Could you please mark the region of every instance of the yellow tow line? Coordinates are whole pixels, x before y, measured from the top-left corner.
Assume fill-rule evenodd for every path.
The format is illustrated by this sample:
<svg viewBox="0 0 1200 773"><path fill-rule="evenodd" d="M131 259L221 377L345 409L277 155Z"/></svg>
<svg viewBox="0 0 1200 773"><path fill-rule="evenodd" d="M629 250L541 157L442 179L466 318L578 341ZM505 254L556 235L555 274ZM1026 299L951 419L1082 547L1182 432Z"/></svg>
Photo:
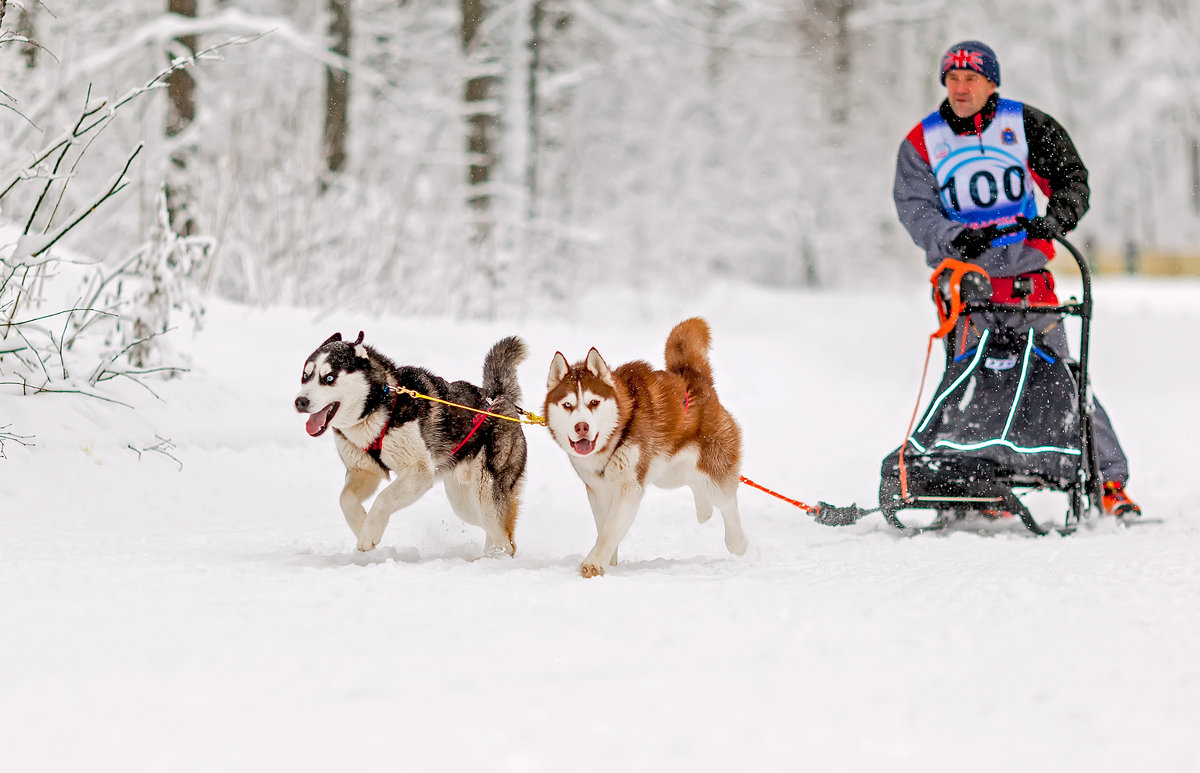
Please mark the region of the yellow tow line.
<svg viewBox="0 0 1200 773"><path fill-rule="evenodd" d="M396 387L395 391L414 397L431 401L492 417L525 424L540 425L546 425L545 419L529 411L518 409L524 418L519 418L495 413L460 404L423 394L405 387Z"/></svg>
<svg viewBox="0 0 1200 773"><path fill-rule="evenodd" d="M435 402L480 414L505 420L526 424L546 426L546 419L531 412L518 409L524 418L518 418L495 413L460 404L423 394L405 387L396 387L395 391L414 397ZM743 476L739 476L739 481L791 504L811 514L817 513L819 508L810 506L800 501L789 498L755 482Z"/></svg>

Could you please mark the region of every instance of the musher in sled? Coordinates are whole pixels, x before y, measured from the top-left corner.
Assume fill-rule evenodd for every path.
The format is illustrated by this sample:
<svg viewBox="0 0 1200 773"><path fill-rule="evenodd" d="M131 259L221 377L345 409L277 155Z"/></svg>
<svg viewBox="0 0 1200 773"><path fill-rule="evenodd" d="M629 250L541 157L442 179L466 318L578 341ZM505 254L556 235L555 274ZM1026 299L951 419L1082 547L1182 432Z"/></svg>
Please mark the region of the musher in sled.
<svg viewBox="0 0 1200 773"><path fill-rule="evenodd" d="M917 245L925 249L928 266L936 269L948 257L981 267L992 280L992 303L1025 302L1032 306L1058 306L1054 282L1046 266L1054 254L1053 237L1072 231L1089 206L1088 173L1065 129L1050 116L1023 103L999 97L1000 69L994 50L979 41L965 41L952 46L941 59L940 78L948 98L909 133L898 151L893 195L899 218ZM1070 359L1066 335L1060 314L975 313L963 315L945 339L948 366L973 351L984 337L1019 341L1028 334L1031 349L1045 361ZM1141 511L1124 490L1129 476L1127 461L1105 410L1094 402L1095 447L1102 484L1101 512L1110 515L1138 515ZM1045 215L1038 215L1033 188L1036 184L1048 198Z"/></svg>

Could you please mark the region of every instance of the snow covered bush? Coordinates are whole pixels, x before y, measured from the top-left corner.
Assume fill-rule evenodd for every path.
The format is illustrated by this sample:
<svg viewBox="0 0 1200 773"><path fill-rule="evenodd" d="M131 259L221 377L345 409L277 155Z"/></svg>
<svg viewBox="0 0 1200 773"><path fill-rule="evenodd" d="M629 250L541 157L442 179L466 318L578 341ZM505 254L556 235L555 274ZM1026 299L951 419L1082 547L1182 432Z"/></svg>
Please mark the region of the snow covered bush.
<svg viewBox="0 0 1200 773"><path fill-rule="evenodd" d="M93 384L118 375L177 374L187 355L175 351L165 336L179 321L198 329L203 315L203 307L198 289L198 276L212 247L212 239L201 236L180 236L169 225L165 192L160 198L153 238L141 246L133 255L113 272L98 268L87 280L84 293L86 311L72 321L72 328L80 334L94 324L98 331L104 331L105 359L97 365L88 380ZM132 370L118 370L124 364Z"/></svg>
<svg viewBox="0 0 1200 773"><path fill-rule="evenodd" d="M60 246L60 240L122 191L131 183L131 168L145 146L141 141L125 152L119 170L98 187L81 169L88 165L88 152L114 143L97 143L122 108L165 86L169 76L195 64L226 43L191 56L176 58L146 82L114 98L93 98L90 85L82 104L58 134L48 133L38 148L29 148L0 169L0 313L0 395L31 395L50 392L85 395L112 403L129 405L123 391L102 387L103 383L121 378L153 392L144 379L174 375L184 371L185 356L168 345L165 335L181 322L197 326L202 315L199 287L213 240L202 236L177 234L170 224L165 189L161 189L147 241L114 265L93 257L75 258ZM0 456L4 439L25 445L30 438L0 423ZM94 189L81 196L68 188L79 179ZM111 147L98 154L111 165Z"/></svg>

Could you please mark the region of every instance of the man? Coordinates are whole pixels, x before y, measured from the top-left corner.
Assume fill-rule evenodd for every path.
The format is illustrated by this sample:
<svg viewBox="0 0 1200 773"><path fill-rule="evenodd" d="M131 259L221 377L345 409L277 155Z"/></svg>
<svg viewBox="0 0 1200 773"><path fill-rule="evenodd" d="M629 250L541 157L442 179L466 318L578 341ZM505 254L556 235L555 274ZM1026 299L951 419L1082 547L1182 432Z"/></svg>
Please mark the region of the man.
<svg viewBox="0 0 1200 773"><path fill-rule="evenodd" d="M900 220L918 246L925 249L928 266L935 268L947 257L966 260L984 269L993 278L993 302L1013 302L1015 279L1019 293L1034 305L1058 305L1053 279L1045 264L1054 255L1053 236L1071 231L1089 207L1088 173L1065 129L1049 115L1020 102L999 98L1000 66L992 48L971 39L952 46L941 59L940 78L948 98L908 134L898 153L893 195ZM1095 403L1095 436L1101 476L1104 480L1102 510L1113 515L1140 514L1140 509L1125 492L1129 466L1105 410ZM964 319L946 343L962 352L979 336L980 326L1021 324L1018 314L984 319ZM1067 340L1059 315L1028 316L1049 347L1060 357L1068 356ZM1034 195L1035 184L1048 199L1045 215L1039 215ZM1017 226L1024 229L1001 234L1000 229Z"/></svg>

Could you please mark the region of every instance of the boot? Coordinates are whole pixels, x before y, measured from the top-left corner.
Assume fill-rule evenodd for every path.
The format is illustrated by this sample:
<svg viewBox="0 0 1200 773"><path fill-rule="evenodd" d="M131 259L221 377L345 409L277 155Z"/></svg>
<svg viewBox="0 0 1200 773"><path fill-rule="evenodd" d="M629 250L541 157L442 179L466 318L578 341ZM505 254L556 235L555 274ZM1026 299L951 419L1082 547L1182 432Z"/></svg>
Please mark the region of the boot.
<svg viewBox="0 0 1200 773"><path fill-rule="evenodd" d="M1107 480L1103 485L1101 506L1102 514L1120 517L1127 516L1141 516L1141 509L1127 494L1122 483Z"/></svg>

